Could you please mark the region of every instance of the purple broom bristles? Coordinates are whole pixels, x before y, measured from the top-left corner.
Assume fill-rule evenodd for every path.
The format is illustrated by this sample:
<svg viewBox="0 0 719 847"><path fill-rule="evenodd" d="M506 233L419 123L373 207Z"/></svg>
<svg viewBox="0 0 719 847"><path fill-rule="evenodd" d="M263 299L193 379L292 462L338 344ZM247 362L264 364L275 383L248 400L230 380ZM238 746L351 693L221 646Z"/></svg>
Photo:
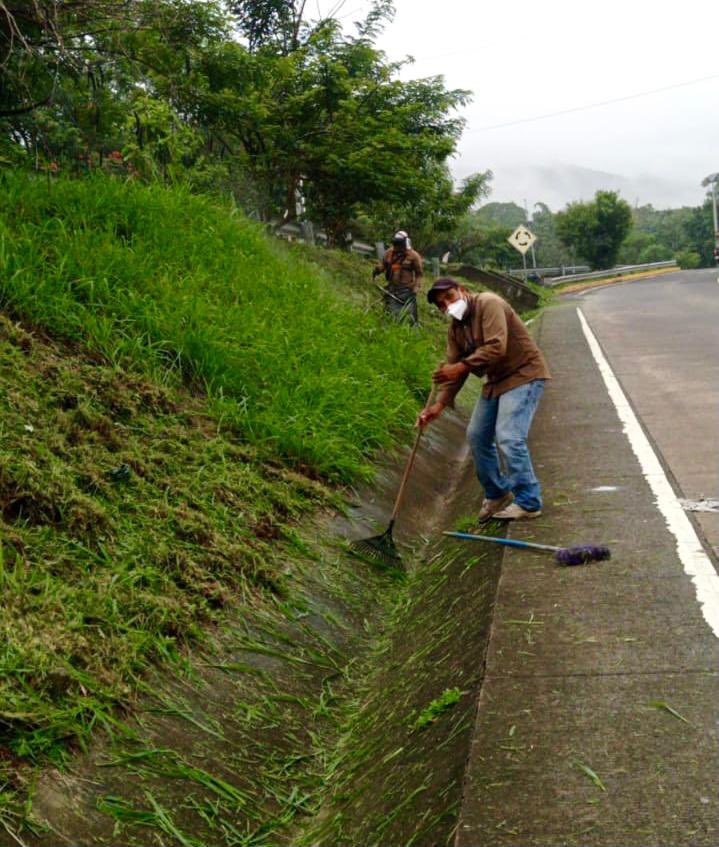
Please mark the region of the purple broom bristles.
<svg viewBox="0 0 719 847"><path fill-rule="evenodd" d="M555 559L559 564L570 566L584 564L590 562L607 560L611 558L611 553L608 547L604 546L586 545L567 548L562 548L556 551Z"/></svg>

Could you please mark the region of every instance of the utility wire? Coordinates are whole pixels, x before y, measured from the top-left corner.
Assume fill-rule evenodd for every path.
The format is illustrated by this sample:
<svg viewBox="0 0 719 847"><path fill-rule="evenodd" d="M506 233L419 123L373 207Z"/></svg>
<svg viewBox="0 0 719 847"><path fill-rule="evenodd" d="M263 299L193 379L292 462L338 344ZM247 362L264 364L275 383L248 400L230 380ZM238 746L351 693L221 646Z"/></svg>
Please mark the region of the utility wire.
<svg viewBox="0 0 719 847"><path fill-rule="evenodd" d="M698 84L712 80L719 79L719 73L709 76L670 85L659 88L585 105L536 116L511 121L499 124L465 130L464 134L487 131L504 128L574 113L617 103L624 102L667 91Z"/></svg>

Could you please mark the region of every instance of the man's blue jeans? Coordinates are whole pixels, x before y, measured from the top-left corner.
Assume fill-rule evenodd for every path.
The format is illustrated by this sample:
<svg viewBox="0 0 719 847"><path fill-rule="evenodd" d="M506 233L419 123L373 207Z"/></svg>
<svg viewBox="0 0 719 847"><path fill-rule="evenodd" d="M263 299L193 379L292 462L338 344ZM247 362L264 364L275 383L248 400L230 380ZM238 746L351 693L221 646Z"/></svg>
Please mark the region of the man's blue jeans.
<svg viewBox="0 0 719 847"><path fill-rule="evenodd" d="M527 438L533 417L544 389L544 380L538 379L510 390L494 399L480 398L474 410L467 431L467 438L473 454L477 475L488 499L498 499L510 491L514 494L514 502L527 511L536 511L542 507L541 490L532 465L527 445ZM500 470L498 451L503 455L506 473Z"/></svg>

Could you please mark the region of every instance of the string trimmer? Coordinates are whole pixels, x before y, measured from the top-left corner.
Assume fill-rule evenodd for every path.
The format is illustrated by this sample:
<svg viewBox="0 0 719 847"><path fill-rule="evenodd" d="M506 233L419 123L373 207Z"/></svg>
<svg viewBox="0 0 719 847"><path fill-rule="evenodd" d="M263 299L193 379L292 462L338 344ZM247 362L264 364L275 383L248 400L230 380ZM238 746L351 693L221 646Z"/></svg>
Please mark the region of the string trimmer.
<svg viewBox="0 0 719 847"><path fill-rule="evenodd" d="M395 295L385 287L379 284L375 283L375 286L383 295L388 296L394 300L402 305L405 305L405 302Z"/></svg>
<svg viewBox="0 0 719 847"><path fill-rule="evenodd" d="M533 549L554 552L556 561L560 564L569 566L584 564L595 561L603 561L611 558L611 552L607 546L585 545L565 548L505 538L485 536L453 531L446 531L442 534L464 540L491 542L523 549Z"/></svg>
<svg viewBox="0 0 719 847"><path fill-rule="evenodd" d="M403 498L407 482L412 469L423 432L423 428L419 426L412 450L408 458L390 518L389 524L385 532L379 535L363 539L355 540L350 543L350 550L361 557L375 561L387 567L403 567L401 558L393 539L393 529ZM436 387L434 383L425 407L432 405L435 395Z"/></svg>

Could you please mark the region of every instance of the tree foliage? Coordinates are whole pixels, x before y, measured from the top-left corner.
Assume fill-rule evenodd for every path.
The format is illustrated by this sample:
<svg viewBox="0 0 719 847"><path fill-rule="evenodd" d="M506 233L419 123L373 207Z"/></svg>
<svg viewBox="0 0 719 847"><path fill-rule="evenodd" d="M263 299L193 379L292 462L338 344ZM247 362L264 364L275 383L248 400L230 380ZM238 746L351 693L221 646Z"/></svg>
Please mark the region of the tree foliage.
<svg viewBox="0 0 719 847"><path fill-rule="evenodd" d="M527 214L524 208L513 202L490 202L481 206L476 213L476 218L479 224L497 225L514 229L519 225L527 223Z"/></svg>
<svg viewBox="0 0 719 847"><path fill-rule="evenodd" d="M280 49L284 55L299 48L306 0L233 0L229 4L229 10L236 18L239 31L246 39L250 49L254 51L264 46L271 45Z"/></svg>
<svg viewBox="0 0 719 847"><path fill-rule="evenodd" d="M559 268L575 264L575 259L570 250L560 239L556 229L556 216L546 204L539 202L534 205L533 213L529 228L538 239L534 246L536 259L539 267Z"/></svg>
<svg viewBox="0 0 719 847"><path fill-rule="evenodd" d="M675 258L685 267L708 265L712 264L712 218L711 207L708 200L703 207L687 207L659 210L648 204L632 209L633 228L620 249L619 261L624 264L636 264Z"/></svg>
<svg viewBox="0 0 719 847"><path fill-rule="evenodd" d="M9 117L29 112L41 105L50 103L65 77L77 77L86 68L86 55L91 49L92 40L103 38L123 21L128 24L134 16L136 0L29 0L0 0L0 67L2 75L0 90L0 116Z"/></svg>
<svg viewBox="0 0 719 847"><path fill-rule="evenodd" d="M692 209L690 214L684 225L684 230L687 240L687 249L698 254L700 258L701 267L710 267L715 265L713 254L715 242L712 207L712 200L708 197L702 206Z"/></svg>
<svg viewBox="0 0 719 847"><path fill-rule="evenodd" d="M469 92L447 89L441 77L405 82L398 79L402 64L390 63L374 42L394 10L390 0L376 0L349 35L333 15L311 19L304 0L193 0L0 0L0 12L6 12L0 36L5 59L0 118L1 157L10 162L26 157L36 165L77 171L97 167L120 169L146 179L183 180L194 186L229 192L252 213L265 220L287 220L303 214L324 228L332 242L342 242L349 226L360 219L376 229L401 219L421 242L450 229L482 192L482 176L471 177L457 190L446 166L464 126L456 112L467 102Z"/></svg>
<svg viewBox="0 0 719 847"><path fill-rule="evenodd" d="M593 202L577 202L569 204L566 210L556 215L556 230L563 243L572 248L595 269L605 269L615 265L622 243L630 231L632 224L631 207L614 191L598 191Z"/></svg>

